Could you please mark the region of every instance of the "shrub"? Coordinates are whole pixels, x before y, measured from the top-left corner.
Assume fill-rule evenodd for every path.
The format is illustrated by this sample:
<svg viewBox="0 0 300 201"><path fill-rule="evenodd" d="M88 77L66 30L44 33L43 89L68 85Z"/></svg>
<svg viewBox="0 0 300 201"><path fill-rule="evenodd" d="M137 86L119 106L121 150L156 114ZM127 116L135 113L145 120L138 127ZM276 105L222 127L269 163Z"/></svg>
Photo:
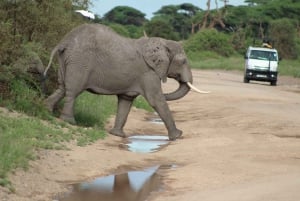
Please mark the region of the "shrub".
<svg viewBox="0 0 300 201"><path fill-rule="evenodd" d="M296 29L291 20L286 18L282 18L284 19L279 19L271 21L270 26L269 32L273 39L275 47L278 50L279 54L282 58L291 59L296 59L297 57L296 36Z"/></svg>
<svg viewBox="0 0 300 201"><path fill-rule="evenodd" d="M154 19L156 20L149 21L149 22L145 24L145 28L146 32L149 37L161 37L166 39L175 40L179 40L180 37L179 37L178 33L174 31L173 27L166 21L162 19Z"/></svg>
<svg viewBox="0 0 300 201"><path fill-rule="evenodd" d="M234 50L231 43L230 42L230 36L227 35L223 33L219 32L214 29L205 29L201 31L200 31L192 36L184 43L184 47L187 54L191 54L193 52L212 51L217 53L220 55L228 57L234 53Z"/></svg>
<svg viewBox="0 0 300 201"><path fill-rule="evenodd" d="M113 24L112 24L107 25L115 31L115 32L123 36L127 37L131 36L130 35L128 31L125 27L126 26L124 26L120 24L115 24L115 23Z"/></svg>

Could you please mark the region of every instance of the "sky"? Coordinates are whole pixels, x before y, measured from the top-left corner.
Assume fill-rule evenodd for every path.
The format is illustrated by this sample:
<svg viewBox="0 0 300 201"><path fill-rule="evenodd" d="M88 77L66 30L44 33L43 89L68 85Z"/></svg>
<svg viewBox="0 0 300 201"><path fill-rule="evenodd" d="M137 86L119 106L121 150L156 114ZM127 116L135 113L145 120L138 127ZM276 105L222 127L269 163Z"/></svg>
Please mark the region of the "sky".
<svg viewBox="0 0 300 201"><path fill-rule="evenodd" d="M153 13L159 10L162 6L169 5L178 5L184 3L191 3L196 6L204 10L208 9L207 8L206 4L207 0L92 0L93 7L92 5L89 10L98 15L101 17L106 13L112 9L117 6L129 6L134 8L146 14L146 18L150 20L153 15ZM246 5L243 0L228 0L230 5L235 5L233 6L242 5ZM215 4L215 0L211 0L211 7L212 9L216 7ZM218 7L222 7L224 3L222 1L218 0Z"/></svg>

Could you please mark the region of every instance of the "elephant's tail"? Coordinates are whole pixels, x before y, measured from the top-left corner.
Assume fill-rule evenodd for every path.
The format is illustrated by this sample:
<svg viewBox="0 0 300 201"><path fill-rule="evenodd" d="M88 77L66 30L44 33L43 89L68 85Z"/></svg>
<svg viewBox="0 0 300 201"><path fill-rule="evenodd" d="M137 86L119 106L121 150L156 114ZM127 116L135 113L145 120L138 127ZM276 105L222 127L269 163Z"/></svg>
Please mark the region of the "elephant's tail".
<svg viewBox="0 0 300 201"><path fill-rule="evenodd" d="M43 77L46 78L47 72L49 69L51 65L53 58L56 53L58 49L58 46L57 46L52 50L50 58L48 65L45 70L43 74Z"/></svg>

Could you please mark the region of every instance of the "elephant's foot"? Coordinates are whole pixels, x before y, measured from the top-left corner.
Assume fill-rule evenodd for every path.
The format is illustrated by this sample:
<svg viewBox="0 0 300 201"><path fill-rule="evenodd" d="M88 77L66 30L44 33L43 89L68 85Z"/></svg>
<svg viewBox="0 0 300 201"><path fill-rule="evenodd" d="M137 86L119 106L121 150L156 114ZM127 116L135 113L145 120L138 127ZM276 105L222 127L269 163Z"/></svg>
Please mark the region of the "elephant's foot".
<svg viewBox="0 0 300 201"><path fill-rule="evenodd" d="M75 125L76 123L75 119L73 118L75 117L66 116L68 115L61 114L60 119L61 119L71 124Z"/></svg>
<svg viewBox="0 0 300 201"><path fill-rule="evenodd" d="M110 134L120 137L124 137L122 138L126 137L126 136L122 129L114 128L113 128L109 131Z"/></svg>
<svg viewBox="0 0 300 201"><path fill-rule="evenodd" d="M176 140L176 139L181 137L182 133L182 131L178 129L175 130L171 132L169 132L168 137L169 135L169 140L173 141Z"/></svg>
<svg viewBox="0 0 300 201"><path fill-rule="evenodd" d="M51 104L46 100L45 102L44 100L44 105L49 112L52 113L54 108L55 107Z"/></svg>

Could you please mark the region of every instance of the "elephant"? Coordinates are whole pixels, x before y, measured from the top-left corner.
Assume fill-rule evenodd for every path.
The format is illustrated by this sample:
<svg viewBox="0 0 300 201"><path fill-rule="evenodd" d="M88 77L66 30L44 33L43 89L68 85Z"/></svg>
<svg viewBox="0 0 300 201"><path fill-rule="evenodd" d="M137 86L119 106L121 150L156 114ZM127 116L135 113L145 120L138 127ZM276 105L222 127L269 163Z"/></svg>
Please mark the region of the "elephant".
<svg viewBox="0 0 300 201"><path fill-rule="evenodd" d="M57 55L59 65L58 76L58 89L45 100L46 107L51 111L58 102L64 98L64 105L61 113L60 118L71 123L75 123L74 114L74 102L77 96L84 91L88 91L92 93L106 95L116 95L118 99L118 103L114 126L108 133L121 137L127 137L123 129L127 119L128 115L134 99L140 95L144 97L159 115L164 123L168 133L169 140L175 140L182 135L182 131L177 128L170 110L166 101L176 100L186 95L189 91L191 87L197 90L192 84L193 79L191 70L188 64L188 61L182 46L179 42L164 39L157 37L142 37L138 39L132 39L121 36L105 25L99 24L83 24L76 27L65 36L52 51L48 65L44 72L45 77L54 57ZM163 93L161 86L162 82L166 82L167 78L174 78L179 84L179 88L170 93ZM198 92L205 92L198 89Z"/></svg>

